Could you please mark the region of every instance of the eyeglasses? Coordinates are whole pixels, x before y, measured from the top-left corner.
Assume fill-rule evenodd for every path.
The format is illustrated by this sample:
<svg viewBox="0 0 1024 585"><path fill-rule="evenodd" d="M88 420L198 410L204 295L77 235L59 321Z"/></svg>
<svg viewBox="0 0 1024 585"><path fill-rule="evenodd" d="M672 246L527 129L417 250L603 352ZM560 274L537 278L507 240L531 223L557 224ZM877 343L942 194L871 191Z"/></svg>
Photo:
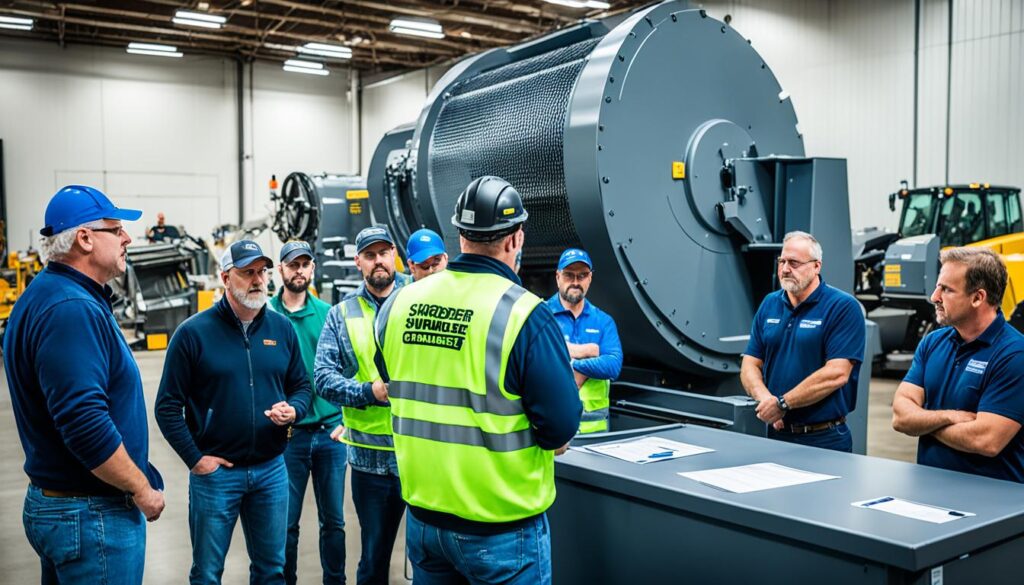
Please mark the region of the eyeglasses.
<svg viewBox="0 0 1024 585"><path fill-rule="evenodd" d="M780 268L788 264L789 268L793 270L798 269L807 264L819 261L818 260L798 261L799 260L779 258L777 263Z"/></svg>
<svg viewBox="0 0 1024 585"><path fill-rule="evenodd" d="M570 282L582 282L588 280L592 276L592 272L589 271L580 273L576 273L563 271L561 274L564 279Z"/></svg>
<svg viewBox="0 0 1024 585"><path fill-rule="evenodd" d="M424 260L423 262L415 263L416 267L426 270L431 269L437 266L441 263L443 259L443 255L439 254L430 257Z"/></svg>
<svg viewBox="0 0 1024 585"><path fill-rule="evenodd" d="M94 232L104 232L119 236L123 233L125 233L123 226L115 226L117 227L103 228L86 228Z"/></svg>
<svg viewBox="0 0 1024 585"><path fill-rule="evenodd" d="M242 269L236 269L237 273L244 278L249 280L253 279L258 275L264 278L269 274L270 270L265 267L259 269L252 268Z"/></svg>

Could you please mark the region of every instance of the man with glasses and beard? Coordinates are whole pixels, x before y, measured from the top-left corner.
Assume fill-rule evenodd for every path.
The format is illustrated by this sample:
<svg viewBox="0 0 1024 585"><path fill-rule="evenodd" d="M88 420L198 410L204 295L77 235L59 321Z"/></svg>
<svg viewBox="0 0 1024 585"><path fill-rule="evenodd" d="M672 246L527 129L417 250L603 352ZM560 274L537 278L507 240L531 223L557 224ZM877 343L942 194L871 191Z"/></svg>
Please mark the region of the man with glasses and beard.
<svg viewBox="0 0 1024 585"><path fill-rule="evenodd" d="M346 558L343 507L346 458L346 446L332 437L332 430L341 430L342 416L340 409L314 394L306 417L294 423L291 427L285 458L289 479L288 534L286 553L285 578L287 584L296 584L299 524L305 492L311 475L318 512L320 557L324 584L344 583L345 579L344 568ZM288 318L296 332L304 364L312 384L317 344L331 306L310 294L309 287L316 267L311 246L304 241L291 241L282 246L278 268L283 284L279 293L269 301L270 308Z"/></svg>
<svg viewBox="0 0 1024 585"><path fill-rule="evenodd" d="M143 580L147 521L157 520L164 508L163 479L148 460L149 432L140 371L111 311L111 289L106 283L126 272L126 248L132 241L121 222L138 220L142 211L118 208L101 192L93 187L74 185L60 189L47 204L41 248L47 267L33 279L12 310L3 340L4 367L11 396L11 408L25 454L24 470L30 481L24 502L23 519L25 533L40 559L41 583L89 583L104 576L107 584L139 585Z"/></svg>
<svg viewBox="0 0 1024 585"><path fill-rule="evenodd" d="M579 433L605 432L609 430L609 394L611 381L617 378L621 371L623 358L622 349L615 322L609 315L585 299L592 282L593 268L589 254L579 249L571 248L564 251L559 259L556 276L558 292L546 301L563 333L571 360L571 364L584 408Z"/></svg>
<svg viewBox="0 0 1024 585"><path fill-rule="evenodd" d="M322 398L342 408L345 425L341 440L348 445L348 461L351 468L352 497L359 521L362 547L357 572L357 584L387 584L392 550L405 507L402 497L394 451L391 414L386 385L378 373L374 359L377 351L374 332L374 321L378 310L386 299L410 280L408 276L395 271L395 242L386 228L373 226L357 233L355 262L363 277L363 283L330 311L318 344L314 370L316 391Z"/></svg>
<svg viewBox="0 0 1024 585"><path fill-rule="evenodd" d="M244 240L232 244L220 259L225 295L214 307L194 315L179 326L170 342L156 402L156 419L164 435L191 472L189 478L189 524L194 557L189 580L194 584L220 583L234 525L240 516L250 558L250 580L254 583L284 582L289 482L284 458L289 424L305 417L311 397L311 385L296 333L286 317L266 309L268 275L272 262L254 241Z"/></svg>
<svg viewBox="0 0 1024 585"><path fill-rule="evenodd" d="M931 300L936 306L936 322L943 327L925 337L916 350L911 368L897 390L893 402L893 429L919 439L917 462L926 465L1024 483L1024 404L1024 337L1006 321L1000 308L1008 278L1007 269L1001 258L988 249L963 247L945 250L941 256L941 270Z"/></svg>
<svg viewBox="0 0 1024 585"><path fill-rule="evenodd" d="M768 436L779 440L852 453L852 438L845 422L846 416L855 407L857 382L865 344L865 322L861 307L853 296L827 285L821 276L822 249L816 238L805 232L795 231L786 234L778 261L778 278L782 289L766 296L754 317L749 342L743 356L741 371L741 382L747 393L758 402L757 417L768 425Z"/></svg>

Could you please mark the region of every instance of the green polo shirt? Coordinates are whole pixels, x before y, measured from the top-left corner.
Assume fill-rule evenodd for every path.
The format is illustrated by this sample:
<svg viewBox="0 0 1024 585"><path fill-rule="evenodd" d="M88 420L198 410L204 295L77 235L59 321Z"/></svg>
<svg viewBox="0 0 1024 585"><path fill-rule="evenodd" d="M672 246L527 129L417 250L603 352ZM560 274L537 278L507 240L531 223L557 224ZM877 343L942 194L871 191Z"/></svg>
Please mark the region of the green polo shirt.
<svg viewBox="0 0 1024 585"><path fill-rule="evenodd" d="M305 306L293 312L285 308L282 301L281 291L269 300L270 308L287 317L296 331L303 361L311 381L315 386L313 370L317 344L331 305L307 293ZM294 425L299 427L325 425L332 426L342 423L341 410L314 393L306 417Z"/></svg>

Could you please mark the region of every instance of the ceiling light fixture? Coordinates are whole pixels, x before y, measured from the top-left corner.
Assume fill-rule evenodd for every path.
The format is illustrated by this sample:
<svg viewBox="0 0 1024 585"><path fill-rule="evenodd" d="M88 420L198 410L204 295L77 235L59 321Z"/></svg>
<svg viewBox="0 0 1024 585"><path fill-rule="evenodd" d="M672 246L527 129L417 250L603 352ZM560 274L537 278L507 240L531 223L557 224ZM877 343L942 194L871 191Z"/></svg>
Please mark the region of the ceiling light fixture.
<svg viewBox="0 0 1024 585"><path fill-rule="evenodd" d="M596 0L545 0L546 2L573 8L584 8L606 10L611 7L610 3L602 1Z"/></svg>
<svg viewBox="0 0 1024 585"><path fill-rule="evenodd" d="M315 55L331 58L344 59L352 59L352 49L344 46L311 42L296 48L299 53Z"/></svg>
<svg viewBox="0 0 1024 585"><path fill-rule="evenodd" d="M4 16L0 16L0 28L12 30L20 30L27 31L32 30L34 23L34 19L27 18Z"/></svg>
<svg viewBox="0 0 1024 585"><path fill-rule="evenodd" d="M178 10L171 22L176 24L201 27L205 28L220 29L226 22L226 17L188 11Z"/></svg>
<svg viewBox="0 0 1024 585"><path fill-rule="evenodd" d="M172 57L180 58L184 53L178 52L176 47L167 45L146 43L131 42L127 48L127 52L131 54L155 56Z"/></svg>
<svg viewBox="0 0 1024 585"><path fill-rule="evenodd" d="M389 29L392 33L410 36L415 36L434 39L441 39L445 37L442 26L438 21L427 19L395 18L390 22Z"/></svg>
<svg viewBox="0 0 1024 585"><path fill-rule="evenodd" d="M284 62L283 69L288 72L302 73L316 75L325 76L329 75L329 70L326 69L322 63L315 62L296 59L289 59Z"/></svg>

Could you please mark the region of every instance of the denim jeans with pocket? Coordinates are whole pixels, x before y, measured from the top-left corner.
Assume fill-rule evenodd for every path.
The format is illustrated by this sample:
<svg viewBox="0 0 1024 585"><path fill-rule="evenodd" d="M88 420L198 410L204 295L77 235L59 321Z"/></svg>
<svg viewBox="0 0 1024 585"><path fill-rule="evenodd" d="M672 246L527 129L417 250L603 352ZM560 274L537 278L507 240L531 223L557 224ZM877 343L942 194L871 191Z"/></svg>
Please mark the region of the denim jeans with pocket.
<svg viewBox="0 0 1024 585"><path fill-rule="evenodd" d="M220 584L226 556L235 524L240 516L250 561L250 584L284 584L284 573L289 479L282 455L262 463L248 466L219 467L207 475L189 474L189 522L193 551L193 563L189 581L194 585Z"/></svg>
<svg viewBox="0 0 1024 585"><path fill-rule="evenodd" d="M297 554L299 534L299 524L305 492L311 475L318 515L319 529L319 549L324 585L345 584L345 566L346 558L344 522L344 492L347 445L329 438L333 428L318 427L312 428L293 427L287 450L284 455L289 478L289 495L285 575L287 584L294 585L297 581Z"/></svg>
<svg viewBox="0 0 1024 585"><path fill-rule="evenodd" d="M486 536L461 533L436 527L419 521L411 511L407 516L406 536L409 558L413 567L413 580L416 585L481 584L530 585L550 585L552 580L550 533L547 517L543 514L526 524L508 532Z"/></svg>
<svg viewBox="0 0 1024 585"><path fill-rule="evenodd" d="M145 561L146 523L143 515L126 496L102 497L46 497L38 487L29 485L23 509L23 522L27 538L41 560L41 584L48 585L62 583L88 583L92 585L139 585L142 581Z"/></svg>

